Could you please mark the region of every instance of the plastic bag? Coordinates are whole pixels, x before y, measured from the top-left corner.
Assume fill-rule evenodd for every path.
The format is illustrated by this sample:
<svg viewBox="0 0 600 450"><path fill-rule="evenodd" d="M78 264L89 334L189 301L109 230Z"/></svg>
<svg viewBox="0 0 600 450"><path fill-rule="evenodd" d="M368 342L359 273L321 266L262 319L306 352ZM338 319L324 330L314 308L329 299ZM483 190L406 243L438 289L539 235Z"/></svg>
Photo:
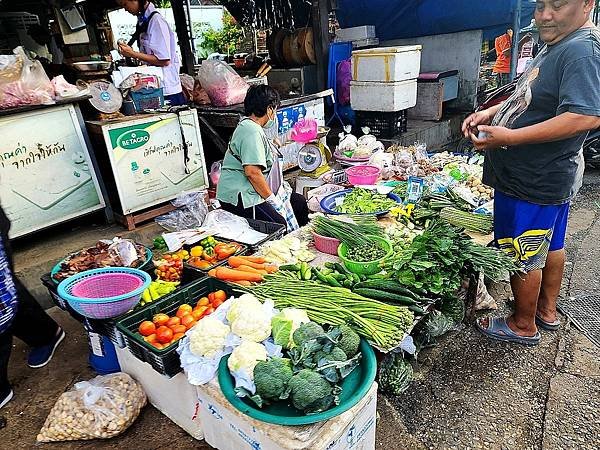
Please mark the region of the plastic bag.
<svg viewBox="0 0 600 450"><path fill-rule="evenodd" d="M27 57L22 47L17 47L14 51L14 56L3 57L0 61L0 109L5 109L28 105L44 104L49 105L55 103L53 99L54 94L54 90L53 86L39 61L33 61Z"/></svg>
<svg viewBox="0 0 600 450"><path fill-rule="evenodd" d="M210 173L209 175L211 183L215 186L217 186L220 178L223 160L221 160L212 163Z"/></svg>
<svg viewBox="0 0 600 450"><path fill-rule="evenodd" d="M245 218L237 216L221 209L217 209L209 212L206 217L203 223L203 228L214 229L218 230L219 237L231 240L248 245L253 245L266 239L268 235L257 231L253 229Z"/></svg>
<svg viewBox="0 0 600 450"><path fill-rule="evenodd" d="M307 143L317 138L318 130L318 125L316 120L311 118L306 118L299 121L294 125L291 131L290 136L293 141L301 143Z"/></svg>
<svg viewBox="0 0 600 450"><path fill-rule="evenodd" d="M368 164L377 167L381 170L381 174L382 178L387 179L391 178L394 174L394 170L393 165L394 155L390 153L387 153L381 150L374 153L370 158Z"/></svg>
<svg viewBox="0 0 600 450"><path fill-rule="evenodd" d="M227 106L241 103L244 101L249 85L231 68L226 63L216 60L204 60L199 70L198 77L202 86L206 91L211 100L212 104L216 106Z"/></svg>
<svg viewBox="0 0 600 450"><path fill-rule="evenodd" d="M320 206L320 201L325 197L331 194L345 189L343 186L332 184L326 184L319 187L311 190L307 192L308 202L308 206L311 211L316 212L323 212Z"/></svg>
<svg viewBox="0 0 600 450"><path fill-rule="evenodd" d="M197 228L201 226L208 212L208 207L206 202L207 192L205 190L193 192L182 193L171 203L179 209L158 217L155 220L159 225L168 231L179 231Z"/></svg>
<svg viewBox="0 0 600 450"><path fill-rule="evenodd" d="M133 241L116 237L109 246L108 251L109 255L116 261L120 261L122 266L129 267L136 261L138 260L138 253L136 247L136 245Z"/></svg>
<svg viewBox="0 0 600 450"><path fill-rule="evenodd" d="M140 385L126 373L118 373L104 376L98 376L90 381L86 381L75 384L73 389L61 395L48 416L37 438L37 442L54 442L78 440L105 439L119 435L123 432L135 421L146 402L146 395Z"/></svg>
<svg viewBox="0 0 600 450"><path fill-rule="evenodd" d="M55 96L58 98L66 98L70 97L79 96L81 91L78 87L69 83L65 80L63 75L60 75L54 78L53 78L51 82L55 92Z"/></svg>
<svg viewBox="0 0 600 450"><path fill-rule="evenodd" d="M351 60L349 59L340 62L337 67L337 79L336 83L337 93L337 100L340 105L350 105L351 100L350 93L350 84L352 80L352 67Z"/></svg>
<svg viewBox="0 0 600 450"><path fill-rule="evenodd" d="M195 81L193 77L187 74L180 74L180 79L184 95L188 101L193 101L193 96Z"/></svg>
<svg viewBox="0 0 600 450"><path fill-rule="evenodd" d="M193 97L192 99L195 104L202 105L210 105L211 103L210 99L206 91L202 86L199 80L196 79L194 83L193 93Z"/></svg>

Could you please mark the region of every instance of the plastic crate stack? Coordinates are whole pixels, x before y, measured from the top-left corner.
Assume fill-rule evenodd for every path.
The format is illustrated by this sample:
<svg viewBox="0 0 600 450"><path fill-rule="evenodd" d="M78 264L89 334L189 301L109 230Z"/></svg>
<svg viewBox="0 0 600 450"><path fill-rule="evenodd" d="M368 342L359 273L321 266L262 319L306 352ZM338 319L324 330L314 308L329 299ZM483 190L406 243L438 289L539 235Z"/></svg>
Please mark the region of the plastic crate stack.
<svg viewBox="0 0 600 450"><path fill-rule="evenodd" d="M415 106L417 98L417 79L420 73L421 53L421 45L414 46L384 47L352 51L351 107L356 111L357 125L363 127L369 127L372 134L380 138L392 138L401 134L407 130L407 110Z"/></svg>

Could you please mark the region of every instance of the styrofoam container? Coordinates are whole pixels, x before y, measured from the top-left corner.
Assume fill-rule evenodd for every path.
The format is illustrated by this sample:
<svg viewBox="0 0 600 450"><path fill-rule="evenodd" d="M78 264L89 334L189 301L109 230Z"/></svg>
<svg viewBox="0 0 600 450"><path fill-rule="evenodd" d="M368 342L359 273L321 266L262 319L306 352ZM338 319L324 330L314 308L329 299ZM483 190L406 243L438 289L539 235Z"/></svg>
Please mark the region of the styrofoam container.
<svg viewBox="0 0 600 450"><path fill-rule="evenodd" d="M417 98L417 79L404 81L391 83L375 82L363 82L351 81L350 85L351 91L351 105L354 110L365 111L395 112L415 107Z"/></svg>
<svg viewBox="0 0 600 450"><path fill-rule="evenodd" d="M335 34L336 42L345 42L362 40L374 38L376 37L376 31L375 26L371 25L366 25L362 26L340 29L336 30Z"/></svg>
<svg viewBox="0 0 600 450"><path fill-rule="evenodd" d="M339 450L347 449L366 450L375 450L375 443L377 392L377 384L374 382L370 390L358 404L344 413L327 421L305 426L282 426L258 421L247 416L233 407L223 395L220 389L218 381L216 379L196 389L201 403L200 412L201 421L204 425L204 434L206 443L220 450L252 450L256 449L267 450Z"/></svg>
<svg viewBox="0 0 600 450"><path fill-rule="evenodd" d="M420 71L422 46L418 45L413 46L383 47L359 50L352 51L352 72L354 81L373 82L398 82L417 78Z"/></svg>
<svg viewBox="0 0 600 450"><path fill-rule="evenodd" d="M173 377L169 378L157 372L147 363L141 361L126 348L116 348L117 356L122 372L126 373L139 382L146 393L150 403L163 414L197 440L202 440L204 436L199 413L200 403L197 394L196 387L189 383L185 374L181 372Z"/></svg>

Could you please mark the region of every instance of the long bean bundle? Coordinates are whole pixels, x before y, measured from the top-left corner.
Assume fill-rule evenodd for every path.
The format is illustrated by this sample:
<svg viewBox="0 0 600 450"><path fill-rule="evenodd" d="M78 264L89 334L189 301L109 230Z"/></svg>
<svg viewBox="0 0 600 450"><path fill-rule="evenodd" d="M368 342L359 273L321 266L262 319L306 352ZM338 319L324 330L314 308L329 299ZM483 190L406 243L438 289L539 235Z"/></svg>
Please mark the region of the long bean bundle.
<svg viewBox="0 0 600 450"><path fill-rule="evenodd" d="M243 288L261 300L272 299L277 308L293 307L306 310L310 319L318 323L336 325L347 324L353 328L358 334L371 341L384 350L389 350L399 345L408 329L413 325L414 315L405 307L391 305L363 297L344 288L326 286L313 281L300 281L294 275L280 272L276 274L265 276L265 281L260 284Z"/></svg>
<svg viewBox="0 0 600 450"><path fill-rule="evenodd" d="M383 229L378 225L377 220L373 217L353 217L353 222L343 221L322 216L318 216L313 219L313 228L316 234L337 239L345 243L350 247L357 247L366 246L374 242L369 236L376 236L383 237Z"/></svg>

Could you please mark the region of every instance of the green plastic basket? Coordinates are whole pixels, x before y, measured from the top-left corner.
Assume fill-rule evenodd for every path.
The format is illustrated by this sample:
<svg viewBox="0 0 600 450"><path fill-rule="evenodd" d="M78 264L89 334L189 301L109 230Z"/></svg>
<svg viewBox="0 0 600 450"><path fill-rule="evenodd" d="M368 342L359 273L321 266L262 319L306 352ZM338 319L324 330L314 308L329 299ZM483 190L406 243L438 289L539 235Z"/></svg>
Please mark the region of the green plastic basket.
<svg viewBox="0 0 600 450"><path fill-rule="evenodd" d="M390 257L393 253L393 245L386 239L374 236L371 236L371 238L381 244L383 248L387 250L386 255L377 260L366 262L361 262L353 261L347 258L348 246L342 242L338 248L338 255L346 268L351 272L360 275L372 275L378 273L382 270L382 264L384 260Z"/></svg>
<svg viewBox="0 0 600 450"><path fill-rule="evenodd" d="M260 421L283 426L301 426L328 420L341 414L352 408L367 394L375 379L377 367L377 363L374 351L365 339L361 339L360 349L362 356L360 364L343 381L341 385L340 404L326 411L320 413L307 415L296 409L287 401L280 401L259 409L250 399L237 397L235 391L235 381L227 367L228 355L222 358L219 366L218 379L223 394L234 407L246 415Z"/></svg>

